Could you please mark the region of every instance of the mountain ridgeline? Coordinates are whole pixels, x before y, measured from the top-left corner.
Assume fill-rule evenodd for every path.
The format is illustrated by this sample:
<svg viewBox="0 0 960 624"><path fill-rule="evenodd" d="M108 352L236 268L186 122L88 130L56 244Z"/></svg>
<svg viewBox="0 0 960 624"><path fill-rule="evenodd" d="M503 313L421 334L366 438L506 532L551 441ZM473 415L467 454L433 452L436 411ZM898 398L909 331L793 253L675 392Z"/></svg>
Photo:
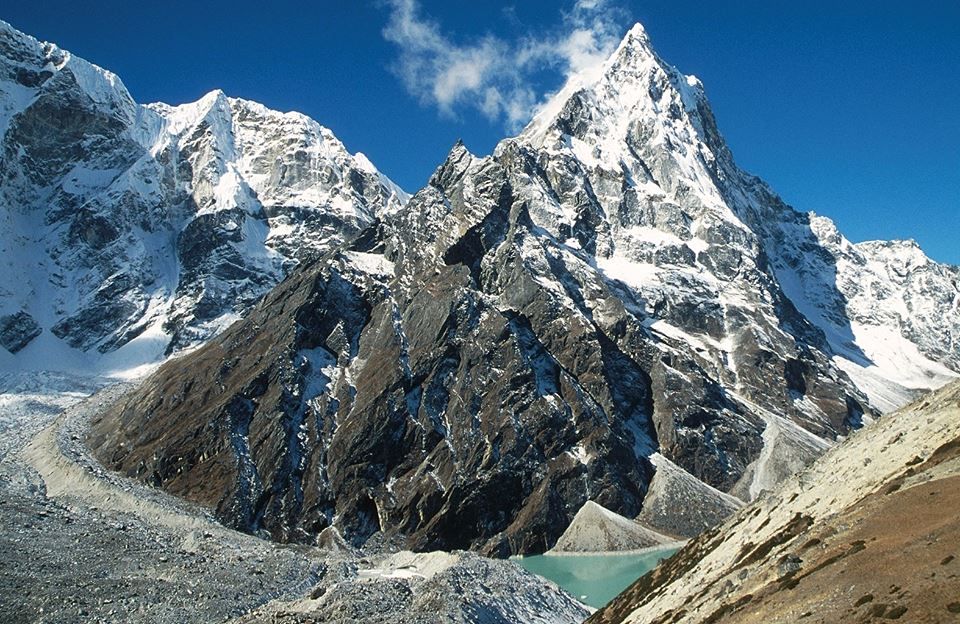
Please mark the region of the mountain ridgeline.
<svg viewBox="0 0 960 624"><path fill-rule="evenodd" d="M283 541L310 541L331 525L357 545L376 535L417 550L462 548L498 555L549 550L588 500L669 536L693 536L820 456L840 436L956 376L960 366L960 269L930 261L913 242L849 243L825 217L796 212L760 180L738 169L716 126L701 84L660 60L639 24L601 67L572 78L519 136L502 141L490 156L479 159L458 143L424 188L409 199L360 156L350 156L326 129L299 115L278 113L216 93L186 107L135 106L115 76L7 28L2 33L5 215L10 249L41 249L24 228L43 225L42 286L6 284L9 313L0 331L25 353L49 343L109 354L154 326L167 353L205 340L242 311L245 316L198 349L168 362L93 424L89 442L105 465L212 508L228 525ZM30 130L59 115L69 118L60 134ZM40 311L39 292L54 293L54 308ZM28 253L5 254L15 264Z"/></svg>

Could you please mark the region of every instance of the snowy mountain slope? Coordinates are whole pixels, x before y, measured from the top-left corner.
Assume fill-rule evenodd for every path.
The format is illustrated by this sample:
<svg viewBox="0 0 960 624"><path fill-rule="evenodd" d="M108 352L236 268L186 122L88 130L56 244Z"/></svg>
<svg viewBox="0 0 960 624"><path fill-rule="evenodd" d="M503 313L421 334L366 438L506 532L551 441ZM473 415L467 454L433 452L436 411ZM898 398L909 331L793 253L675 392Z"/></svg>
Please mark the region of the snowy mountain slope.
<svg viewBox="0 0 960 624"><path fill-rule="evenodd" d="M535 149L547 182L531 192L535 220L555 236L596 251L598 265L612 278L620 279L654 302L664 293L664 284L679 280L710 295L713 303L729 312L739 306L757 307L753 291L758 283L766 300L780 306L785 296L827 340L822 349L861 384L878 406L887 411L903 404L918 391L935 388L955 377L960 365L960 268L934 263L911 241L849 243L827 217L798 213L783 203L763 182L739 169L718 131L700 81L677 71L657 56L643 27L637 24L605 66L574 78L516 140ZM550 185L573 172L583 181L559 192Z"/></svg>
<svg viewBox="0 0 960 624"><path fill-rule="evenodd" d="M194 103L173 107L161 104L137 105L116 76L48 43L41 43L0 21L0 244L3 250L0 278L0 330L2 367L126 369L201 342L227 325L298 264L355 235L381 212L399 207L408 197L359 154L351 155L330 131L301 114L273 112L261 105L212 92Z"/></svg>

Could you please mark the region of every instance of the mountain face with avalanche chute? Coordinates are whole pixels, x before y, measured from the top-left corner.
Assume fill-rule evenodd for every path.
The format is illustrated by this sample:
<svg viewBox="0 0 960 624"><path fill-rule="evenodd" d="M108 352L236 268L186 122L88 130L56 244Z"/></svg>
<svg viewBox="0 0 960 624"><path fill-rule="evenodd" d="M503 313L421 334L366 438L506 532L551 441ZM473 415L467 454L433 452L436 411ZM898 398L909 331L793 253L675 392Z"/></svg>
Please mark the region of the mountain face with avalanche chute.
<svg viewBox="0 0 960 624"><path fill-rule="evenodd" d="M407 195L374 168L362 154L351 155L330 131L301 114L275 112L253 102L228 97L216 90L194 103L177 106L136 104L118 77L49 43L42 43L0 22L0 240L3 249L0 285L0 364L7 368L71 368L111 371L134 367L209 338L237 318L299 263L355 236L381 212L400 207Z"/></svg>
<svg viewBox="0 0 960 624"><path fill-rule="evenodd" d="M827 218L795 212L758 179L738 169L718 130L700 83L661 61L638 25L603 66L572 79L518 137L504 140L489 157L477 158L458 143L422 190L409 200L360 156L350 157L329 133L307 119L212 94L194 105L137 107L114 77L50 46L4 30L6 128L3 189L12 241L42 259L36 286L6 285L8 314L24 352L56 339L77 350L111 353L138 336L160 336L169 350L199 342L246 309L246 316L192 353L168 362L122 402L93 423L90 442L105 465L215 509L225 523L282 540L309 541L330 525L358 544L378 533L416 550L468 548L501 555L549 549L588 500L668 536L692 536L819 456L833 441L922 390L942 385L960 370L959 269L930 261L913 243L849 243ZM69 110L63 131L85 139L48 147L42 120ZM41 291L57 304L41 311ZM24 234L42 231L42 245Z"/></svg>

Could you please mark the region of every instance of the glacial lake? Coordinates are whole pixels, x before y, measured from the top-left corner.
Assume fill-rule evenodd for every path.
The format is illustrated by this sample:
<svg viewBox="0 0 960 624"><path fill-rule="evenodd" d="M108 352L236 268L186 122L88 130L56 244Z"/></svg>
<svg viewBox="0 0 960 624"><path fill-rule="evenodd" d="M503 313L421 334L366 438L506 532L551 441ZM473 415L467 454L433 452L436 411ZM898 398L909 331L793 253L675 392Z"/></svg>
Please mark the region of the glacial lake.
<svg viewBox="0 0 960 624"><path fill-rule="evenodd" d="M551 580L583 603L596 608L602 607L644 574L654 568L659 561L673 555L679 548L667 548L638 553L590 555L536 555L513 558L513 561L531 572Z"/></svg>

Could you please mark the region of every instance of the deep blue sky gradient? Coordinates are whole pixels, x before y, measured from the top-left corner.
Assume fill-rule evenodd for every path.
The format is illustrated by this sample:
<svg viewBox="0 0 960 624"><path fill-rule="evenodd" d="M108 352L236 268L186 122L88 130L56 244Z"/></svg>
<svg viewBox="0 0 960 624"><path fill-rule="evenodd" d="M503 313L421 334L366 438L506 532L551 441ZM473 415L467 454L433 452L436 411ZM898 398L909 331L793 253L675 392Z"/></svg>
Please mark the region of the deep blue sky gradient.
<svg viewBox="0 0 960 624"><path fill-rule="evenodd" d="M676 0L622 1L631 21L643 22L662 58L704 82L721 127L741 166L765 179L793 206L831 216L850 239L915 238L933 259L960 264L960 3L956 0L797 2L746 0L708 3ZM410 95L391 71L398 51L381 37L388 9L376 0L154 2L50 0L7 0L0 9L0 18L41 39L48 40L119 74L137 101L187 102L215 88L280 109L305 112L333 130L352 151L364 151L379 168L411 192L421 187L458 137L477 154L486 154L507 133L502 122L491 121L468 109L446 118ZM468 42L489 32L506 39L557 27L565 4L544 0L423 1L424 9L455 42ZM540 90L556 89L560 76L537 76Z"/></svg>

